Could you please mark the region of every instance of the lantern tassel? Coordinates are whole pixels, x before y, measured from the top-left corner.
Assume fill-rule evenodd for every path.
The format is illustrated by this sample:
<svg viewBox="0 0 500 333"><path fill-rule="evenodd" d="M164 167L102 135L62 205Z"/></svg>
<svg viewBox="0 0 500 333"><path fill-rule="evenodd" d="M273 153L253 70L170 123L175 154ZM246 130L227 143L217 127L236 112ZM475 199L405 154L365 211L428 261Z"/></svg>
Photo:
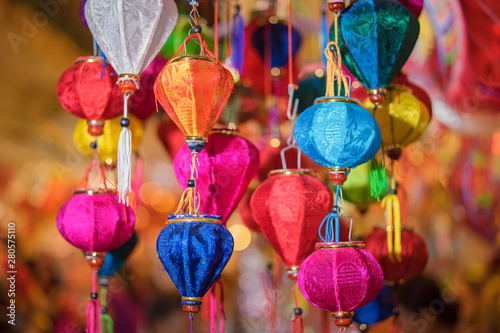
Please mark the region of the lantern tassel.
<svg viewBox="0 0 500 333"><path fill-rule="evenodd" d="M291 322L291 329L292 333L304 333L304 328L302 316L302 310L299 306L298 301L298 285L296 282L295 287L295 303L294 316Z"/></svg>
<svg viewBox="0 0 500 333"><path fill-rule="evenodd" d="M237 69L240 75L243 73L244 67L245 38L245 30L243 17L241 16L240 9L240 5L236 3L235 9L236 11L233 17L233 26L231 39L232 57L233 66Z"/></svg>
<svg viewBox="0 0 500 333"><path fill-rule="evenodd" d="M197 215L199 210L200 202L200 195L196 188L196 181L198 177L198 173L196 167L199 162L197 158L197 154L193 152L192 156L191 173L191 179L188 180L188 186L183 192L175 214L178 215Z"/></svg>
<svg viewBox="0 0 500 333"><path fill-rule="evenodd" d="M384 158L383 145L382 148L370 161L370 171L369 175L370 183L370 195L380 201L382 194L387 190L388 182L387 174L386 169L384 163Z"/></svg>
<svg viewBox="0 0 500 333"><path fill-rule="evenodd" d="M101 333L101 308L99 303L98 298L96 287L97 274L97 270L93 270L92 291L91 295L91 299L87 305L86 310L86 333Z"/></svg>
<svg viewBox="0 0 500 333"><path fill-rule="evenodd" d="M401 254L402 249L401 240L401 221L400 204L399 199L397 196L396 182L395 179L391 179L391 185L390 192L382 201L382 208L385 209L386 221L387 238L388 254L389 258L393 263L396 259L399 263L402 261Z"/></svg>
<svg viewBox="0 0 500 333"><path fill-rule="evenodd" d="M121 121L122 129L119 137L117 159L117 189L120 202L125 203L128 207L129 203L129 195L131 188L131 159L132 143L131 132L128 128L130 122L128 118L128 100L130 96L130 93L124 93L124 116Z"/></svg>
<svg viewBox="0 0 500 333"><path fill-rule="evenodd" d="M339 205L339 196L343 203L341 186L337 185L336 188L335 204L332 210L323 220L318 231L319 236L323 242L340 242L340 222L339 218L342 209ZM324 227L324 233L322 232Z"/></svg>

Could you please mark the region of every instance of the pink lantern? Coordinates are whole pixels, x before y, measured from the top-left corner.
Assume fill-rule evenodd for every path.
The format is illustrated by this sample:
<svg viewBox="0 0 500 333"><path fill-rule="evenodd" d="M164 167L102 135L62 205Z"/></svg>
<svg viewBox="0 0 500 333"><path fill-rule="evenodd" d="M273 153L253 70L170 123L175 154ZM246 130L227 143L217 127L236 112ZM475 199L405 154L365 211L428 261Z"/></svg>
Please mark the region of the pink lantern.
<svg viewBox="0 0 500 333"><path fill-rule="evenodd" d="M382 288L383 280L382 270L376 259L364 248L364 242L330 242L316 244L316 250L301 265L297 279L298 285L304 297L312 304L327 311L332 313L336 325L343 329L347 328L352 322L353 311L371 302L378 294Z"/></svg>
<svg viewBox="0 0 500 333"><path fill-rule="evenodd" d="M195 174L197 174L196 188L200 196L199 211L203 214L222 216L222 221L224 225L237 206L259 168L259 153L257 148L249 141L240 136L236 131L226 130L212 130L208 136L208 141L204 150L197 154L198 161ZM185 144L177 153L173 161L175 173L183 189L188 187L188 182L192 177L191 171L192 153Z"/></svg>

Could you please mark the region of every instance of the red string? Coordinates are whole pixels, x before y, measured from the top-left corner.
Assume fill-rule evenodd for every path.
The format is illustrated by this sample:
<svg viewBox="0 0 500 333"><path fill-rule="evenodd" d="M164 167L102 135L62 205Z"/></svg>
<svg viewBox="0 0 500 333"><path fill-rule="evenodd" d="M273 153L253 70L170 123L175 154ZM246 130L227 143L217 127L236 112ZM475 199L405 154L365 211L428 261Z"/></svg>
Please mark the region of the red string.
<svg viewBox="0 0 500 333"><path fill-rule="evenodd" d="M293 84L293 67L292 63L293 59L292 48L292 9L291 0L289 0L288 7L288 64L289 84Z"/></svg>
<svg viewBox="0 0 500 333"><path fill-rule="evenodd" d="M219 47L218 28L218 9L219 5L218 0L215 0L214 3L214 52L216 59L219 59Z"/></svg>
<svg viewBox="0 0 500 333"><path fill-rule="evenodd" d="M291 325L292 333L304 333L304 327L302 317L303 316L295 314L293 320L292 318ZM298 285L296 282L294 290L295 302L295 308L299 308L298 299Z"/></svg>
<svg viewBox="0 0 500 333"><path fill-rule="evenodd" d="M106 172L104 166L101 165L98 160L93 160L89 165L86 170L83 178L79 186L80 189L85 188L87 188L87 183L89 176L90 173L94 167L98 167L99 172L101 176L101 183L103 184L99 184L99 186L103 186L106 191L107 189L106 179L105 172Z"/></svg>

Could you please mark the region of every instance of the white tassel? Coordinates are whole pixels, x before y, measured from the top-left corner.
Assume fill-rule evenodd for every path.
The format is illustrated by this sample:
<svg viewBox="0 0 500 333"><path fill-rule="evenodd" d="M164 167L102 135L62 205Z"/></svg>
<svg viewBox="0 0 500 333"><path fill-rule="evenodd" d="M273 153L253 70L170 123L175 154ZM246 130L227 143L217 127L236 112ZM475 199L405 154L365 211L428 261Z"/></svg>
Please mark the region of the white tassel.
<svg viewBox="0 0 500 333"><path fill-rule="evenodd" d="M122 127L118 144L117 161L117 189L119 197L119 202L125 203L128 207L129 203L129 194L131 190L131 162L132 142L131 131L126 127ZM127 118L128 114L128 100L131 94L124 94L124 118Z"/></svg>

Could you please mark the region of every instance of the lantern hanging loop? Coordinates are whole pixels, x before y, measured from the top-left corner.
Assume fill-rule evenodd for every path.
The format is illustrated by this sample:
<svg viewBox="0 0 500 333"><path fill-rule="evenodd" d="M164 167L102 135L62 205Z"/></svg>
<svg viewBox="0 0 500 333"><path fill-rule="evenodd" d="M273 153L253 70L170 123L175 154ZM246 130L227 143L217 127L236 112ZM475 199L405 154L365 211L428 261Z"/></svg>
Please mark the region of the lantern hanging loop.
<svg viewBox="0 0 500 333"><path fill-rule="evenodd" d="M198 23L198 17L200 17L198 10L197 11L198 2L196 2L196 5L192 5L192 9L190 12L188 21L191 27L192 28L188 31L188 35L190 35L194 33L200 33L201 35L201 27ZM200 41L194 40L193 41L200 46L200 52L199 56L203 54L203 48ZM186 55L187 54L186 43L183 44L184 48L184 55Z"/></svg>
<svg viewBox="0 0 500 333"><path fill-rule="evenodd" d="M342 86L344 87L344 97L350 97L350 77L343 75L342 68L342 56L338 44L338 19L339 15L334 15L335 41L330 41L324 51L325 56L327 60L327 64L326 97L341 96ZM337 91L335 91L335 81L340 81L340 84L337 84Z"/></svg>
<svg viewBox="0 0 500 333"><path fill-rule="evenodd" d="M351 241L352 227L353 221L352 217L342 215L344 214L343 205L344 203L341 186L337 185L336 188L335 203L332 209L332 212L327 215L323 220L317 233L324 243L335 242L340 242L340 217L350 218L349 241Z"/></svg>

